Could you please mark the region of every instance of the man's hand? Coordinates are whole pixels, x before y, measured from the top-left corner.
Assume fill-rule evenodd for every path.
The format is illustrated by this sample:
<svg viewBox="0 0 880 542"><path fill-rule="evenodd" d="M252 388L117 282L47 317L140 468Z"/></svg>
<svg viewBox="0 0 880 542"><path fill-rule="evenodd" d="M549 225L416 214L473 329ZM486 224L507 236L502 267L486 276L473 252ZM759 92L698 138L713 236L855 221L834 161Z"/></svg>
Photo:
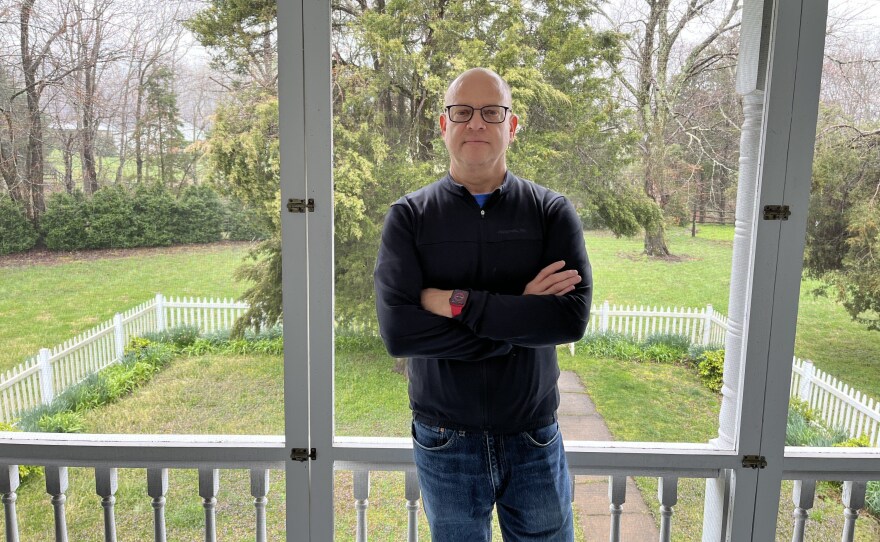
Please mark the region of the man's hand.
<svg viewBox="0 0 880 542"><path fill-rule="evenodd" d="M580 282L581 278L577 270L571 270L559 271L565 266L565 260L560 260L549 265L540 271L536 277L526 285L523 295L555 295L560 296L574 290L576 284Z"/></svg>
<svg viewBox="0 0 880 542"><path fill-rule="evenodd" d="M452 290L442 290L433 288L422 289L421 296L421 303L423 308L428 311L437 315L452 318L452 314L449 300L452 294Z"/></svg>

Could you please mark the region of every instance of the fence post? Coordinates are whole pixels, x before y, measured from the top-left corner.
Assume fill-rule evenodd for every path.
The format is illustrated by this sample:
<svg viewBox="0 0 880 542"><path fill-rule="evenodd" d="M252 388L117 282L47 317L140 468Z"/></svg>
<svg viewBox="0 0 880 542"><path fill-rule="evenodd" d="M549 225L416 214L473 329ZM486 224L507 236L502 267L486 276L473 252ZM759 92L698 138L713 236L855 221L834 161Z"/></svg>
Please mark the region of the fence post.
<svg viewBox="0 0 880 542"><path fill-rule="evenodd" d="M712 317L714 311L712 305L708 304L705 309L704 318L703 328L702 343L704 346L708 346L710 342L711 337Z"/></svg>
<svg viewBox="0 0 880 542"><path fill-rule="evenodd" d="M799 399L808 403L810 399L814 372L813 362L809 360L805 360L802 367L802 373L799 385L798 394Z"/></svg>
<svg viewBox="0 0 880 542"><path fill-rule="evenodd" d="M161 294L156 294L155 302L156 306L156 331L160 332L164 331L166 326L165 321L165 311L164 296Z"/></svg>
<svg viewBox="0 0 880 542"><path fill-rule="evenodd" d="M50 350L46 348L41 348L39 354L40 379L42 402L45 406L51 403L54 398L54 386L53 369L50 362Z"/></svg>
<svg viewBox="0 0 880 542"><path fill-rule="evenodd" d="M606 333L608 329L609 315L610 308L608 301L605 301L602 306L600 313L600 333Z"/></svg>
<svg viewBox="0 0 880 542"><path fill-rule="evenodd" d="M116 356L116 361L121 361L123 357L125 348L124 339L124 334L123 319L121 313L116 313L114 317L115 344Z"/></svg>

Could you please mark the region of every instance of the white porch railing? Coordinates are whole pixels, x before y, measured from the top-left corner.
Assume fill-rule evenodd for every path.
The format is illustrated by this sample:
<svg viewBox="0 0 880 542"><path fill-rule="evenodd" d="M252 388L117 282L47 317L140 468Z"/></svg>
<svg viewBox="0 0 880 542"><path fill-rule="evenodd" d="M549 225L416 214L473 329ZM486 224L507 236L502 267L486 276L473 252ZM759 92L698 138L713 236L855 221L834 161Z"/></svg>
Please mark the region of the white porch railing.
<svg viewBox="0 0 880 542"><path fill-rule="evenodd" d="M205 540L214 540L223 526L215 514L220 483L218 469L249 469L254 503L254 538L259 542L266 541L266 502L269 497L268 470L283 470L287 457L283 437L265 436L78 435L60 435L36 433L9 433L0 435L0 454L5 464L0 467L0 492L4 504L6 540L19 541L16 505L18 482L17 464L38 464L46 466L46 499L53 505L56 541L68 542L65 502L68 494L67 467L94 467L97 493L93 513L104 513L105 541L116 542L115 495L118 468L144 468L147 490L143 498L153 505L154 540L165 542L165 496L168 490L168 469L197 469L199 473L198 490L205 512ZM656 504L660 518L660 541L668 541L675 530L674 511L678 501L679 478L729 479L729 470L738 468L742 458L730 451L717 450L710 445L571 441L565 444L572 475L608 475L609 541L621 540L621 519L626 506L626 476L656 476L659 480ZM844 542L853 540L856 521L865 505L866 481L880 479L880 454L861 448L786 448L782 477L796 481L792 497L796 507L793 541L802 542L815 495L815 480L840 480L845 483L840 512L845 521L841 538ZM319 454L319 459L331 455L337 458L333 469L354 472L353 499L357 513L355 540L367 542L371 471L404 471L405 496L399 512L407 517L407 541L418 541L419 505L420 496L414 472L410 439L336 437L333 454Z"/></svg>

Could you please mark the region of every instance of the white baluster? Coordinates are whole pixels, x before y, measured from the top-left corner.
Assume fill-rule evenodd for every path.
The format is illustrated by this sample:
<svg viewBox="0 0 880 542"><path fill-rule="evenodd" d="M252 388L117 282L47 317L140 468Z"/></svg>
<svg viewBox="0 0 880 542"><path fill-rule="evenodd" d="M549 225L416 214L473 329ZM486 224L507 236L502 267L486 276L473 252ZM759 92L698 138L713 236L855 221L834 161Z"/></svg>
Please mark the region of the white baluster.
<svg viewBox="0 0 880 542"><path fill-rule="evenodd" d="M805 528L809 510L813 507L815 494L816 480L799 480L794 482L792 497L795 508L793 512L794 523L794 529L792 542L803 542L805 534Z"/></svg>
<svg viewBox="0 0 880 542"><path fill-rule="evenodd" d="M610 520L610 536L609 540L612 542L620 542L620 526L622 511L622 506L625 502L626 486L626 476L609 476L609 480Z"/></svg>
<svg viewBox="0 0 880 542"><path fill-rule="evenodd" d="M1 492L5 511L5 530L7 542L18 542L19 540L16 510L16 504L17 496L16 491L20 484L19 473L19 467L16 465L4 465L0 467L0 494Z"/></svg>
<svg viewBox="0 0 880 542"><path fill-rule="evenodd" d="M219 490L219 469L200 468L198 471L199 475L199 494L203 499L203 506L205 510L205 542L216 542L216 496Z"/></svg>
<svg viewBox="0 0 880 542"><path fill-rule="evenodd" d="M671 533L671 521L673 513L673 508L677 502L677 487L678 477L659 477L658 495L658 499L660 503L659 511L661 516L660 537L660 542L669 542Z"/></svg>
<svg viewBox="0 0 880 542"><path fill-rule="evenodd" d="M95 469L96 491L98 496L102 497L101 503L104 511L105 542L116 542L116 529L114 513L115 498L115 494L118 488L118 473L116 468L99 467Z"/></svg>
<svg viewBox="0 0 880 542"><path fill-rule="evenodd" d="M165 504L166 500L165 496L168 489L168 469L160 468L149 468L147 471L147 476L148 494L152 499L151 503L154 510L154 538L155 542L166 542L165 515Z"/></svg>
<svg viewBox="0 0 880 542"><path fill-rule="evenodd" d="M370 475L369 471L363 470L353 471L353 490L355 501L355 507L357 516L356 537L356 542L367 542L367 509L369 505L370 481Z"/></svg>
<svg viewBox="0 0 880 542"><path fill-rule="evenodd" d="M251 494L254 498L254 504L256 512L256 542L266 542L267 538L266 519L266 514L267 496L269 489L269 469L250 469Z"/></svg>
<svg viewBox="0 0 880 542"><path fill-rule="evenodd" d="M866 481L856 482L846 481L844 484L842 500L845 507L844 515L845 519L842 542L852 542L854 539L856 521L859 515L859 510L865 507L866 485Z"/></svg>
<svg viewBox="0 0 880 542"><path fill-rule="evenodd" d="M67 467L57 467L47 466L45 469L46 492L52 496L51 502L54 508L55 530L55 538L56 542L67 542L68 539L65 512L66 492L68 488L68 472Z"/></svg>
<svg viewBox="0 0 880 542"><path fill-rule="evenodd" d="M407 503L406 507L408 512L407 542L418 542L418 516L420 493L416 471L405 471L405 496Z"/></svg>

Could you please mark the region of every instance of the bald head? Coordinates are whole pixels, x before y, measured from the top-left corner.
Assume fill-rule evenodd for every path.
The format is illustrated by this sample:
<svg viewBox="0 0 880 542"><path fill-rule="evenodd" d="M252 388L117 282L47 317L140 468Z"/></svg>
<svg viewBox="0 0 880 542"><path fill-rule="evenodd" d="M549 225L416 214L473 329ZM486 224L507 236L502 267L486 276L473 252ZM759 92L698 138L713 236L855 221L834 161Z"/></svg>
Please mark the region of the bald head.
<svg viewBox="0 0 880 542"><path fill-rule="evenodd" d="M511 89L507 82L494 71L484 68L472 68L459 75L449 86L445 95L445 105L451 105L456 103L456 95L463 84L468 83L476 83L496 88L500 92L503 97L503 103L497 104L511 107L512 103L512 96Z"/></svg>

